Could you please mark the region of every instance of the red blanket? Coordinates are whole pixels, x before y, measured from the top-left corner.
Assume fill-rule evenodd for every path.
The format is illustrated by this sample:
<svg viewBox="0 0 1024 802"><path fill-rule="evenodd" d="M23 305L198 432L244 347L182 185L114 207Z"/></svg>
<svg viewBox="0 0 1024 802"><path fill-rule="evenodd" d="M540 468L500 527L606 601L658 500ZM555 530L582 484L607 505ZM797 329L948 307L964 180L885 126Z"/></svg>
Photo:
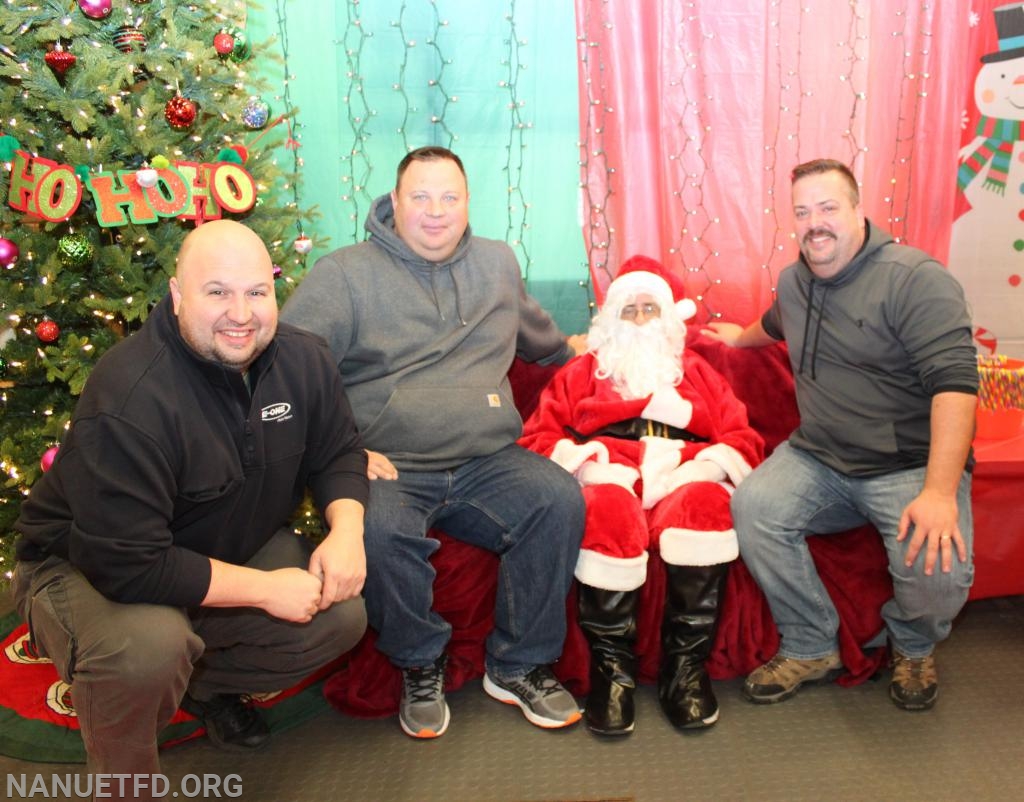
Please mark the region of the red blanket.
<svg viewBox="0 0 1024 802"><path fill-rule="evenodd" d="M810 539L810 547L823 581L840 613L840 652L847 672L838 682L855 685L875 674L885 658L884 649L865 650L861 648L884 628L879 609L893 595L883 546L873 527L864 527L847 533ZM434 532L443 544L432 559L437 575L434 587L435 609L453 626L445 688L454 690L483 673L484 641L493 624L497 560L492 554ZM798 422L792 380L784 347L746 350L731 349L692 334L691 345L730 381L737 396L747 405L751 424L764 436L768 453L788 435ZM717 640L708 668L713 678L726 679L745 675L775 654L780 640L766 602L744 565L739 560L730 570ZM400 674L375 647L376 636L371 630L351 654L347 665L326 680L324 691L330 703L347 714L366 717L385 716L397 712L401 683ZM660 623L665 590L663 564L652 554L646 583L642 589L637 649L641 682L655 682L660 656ZM573 592L566 605L569 628L562 656L555 667L556 673L572 692L582 697L588 690L589 651L577 624ZM518 408L526 418L554 370L516 362L510 374Z"/></svg>

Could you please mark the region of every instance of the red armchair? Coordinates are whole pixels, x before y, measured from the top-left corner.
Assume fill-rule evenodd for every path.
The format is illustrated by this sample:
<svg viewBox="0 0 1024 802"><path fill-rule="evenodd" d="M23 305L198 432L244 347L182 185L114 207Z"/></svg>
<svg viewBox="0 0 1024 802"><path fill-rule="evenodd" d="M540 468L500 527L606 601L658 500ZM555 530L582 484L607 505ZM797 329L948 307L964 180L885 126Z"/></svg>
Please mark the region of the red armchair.
<svg viewBox="0 0 1024 802"><path fill-rule="evenodd" d="M884 648L865 651L862 647L883 629L880 608L892 593L884 549L872 527L863 527L835 536L810 539L810 547L823 580L832 597L840 617L840 650L847 673L838 681L843 684L858 684L874 674L885 659ZM440 531L433 533L443 544L432 559L437 574L434 586L435 609L453 625L445 687L450 691L483 674L484 641L492 625L497 560L494 555L450 538ZM783 346L738 351L706 339L694 331L689 344L729 380L737 396L747 405L750 422L765 438L767 454L788 435L798 422L792 378ZM718 638L708 667L713 679L726 679L744 675L776 654L780 639L765 600L741 560L730 569ZM375 647L376 634L369 630L341 667L325 684L325 695L331 704L347 714L366 717L396 714L401 691L401 675ZM637 649L640 681L655 682L660 656L660 623L665 592L663 563L652 553L640 602ZM565 604L569 626L562 656L554 671L573 693L583 696L588 690L589 650L576 622L574 593ZM510 374L517 405L525 419L532 411L543 388L556 369L516 362Z"/></svg>

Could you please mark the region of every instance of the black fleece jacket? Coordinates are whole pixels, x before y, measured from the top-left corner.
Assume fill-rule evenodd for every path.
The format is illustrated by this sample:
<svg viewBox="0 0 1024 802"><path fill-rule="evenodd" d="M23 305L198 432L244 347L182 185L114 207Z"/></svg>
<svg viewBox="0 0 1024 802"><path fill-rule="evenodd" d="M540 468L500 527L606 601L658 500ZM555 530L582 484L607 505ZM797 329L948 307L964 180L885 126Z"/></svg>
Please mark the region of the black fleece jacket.
<svg viewBox="0 0 1024 802"><path fill-rule="evenodd" d="M367 503L366 456L334 361L321 338L280 323L275 340L249 369L249 388L241 374L198 356L181 338L169 296L158 305L140 330L107 352L95 366L75 410L70 428L51 469L34 485L15 526L21 534L16 549L18 560L35 561L57 554L77 566L99 591L115 601L158 603L186 607L198 605L209 591L211 558L242 565L290 519L308 485L320 510L335 499L348 498Z"/></svg>

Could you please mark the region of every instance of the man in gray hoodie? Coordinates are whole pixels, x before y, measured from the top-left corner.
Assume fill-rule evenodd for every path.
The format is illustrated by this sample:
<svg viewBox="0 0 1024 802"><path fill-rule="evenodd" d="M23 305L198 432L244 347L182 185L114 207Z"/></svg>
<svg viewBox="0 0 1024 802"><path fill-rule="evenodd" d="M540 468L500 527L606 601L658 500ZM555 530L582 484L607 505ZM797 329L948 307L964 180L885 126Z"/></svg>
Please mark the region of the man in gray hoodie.
<svg viewBox="0 0 1024 802"><path fill-rule="evenodd" d="M838 672L837 613L816 571L805 540L809 534L838 532L869 522L879 530L887 551L895 596L881 609L893 655L892 701L903 710L929 710L938 696L933 648L949 634L953 619L965 602L972 580L971 452L978 379L970 320L961 286L938 262L917 249L898 244L864 217L855 176L839 161L820 159L797 166L792 174L792 199L801 258L781 273L775 301L760 319L746 327L712 322L705 333L730 345L751 348L785 339L794 376L801 425L737 490L731 503L741 556L765 593L782 638L779 654L748 676L743 694L754 703L773 703L791 697L803 683L821 681Z"/></svg>
<svg viewBox="0 0 1024 802"><path fill-rule="evenodd" d="M472 236L468 223L468 188L462 161L448 149L428 146L411 152L399 163L395 190L375 200L364 224L370 239L338 250L320 259L284 307L281 318L322 335L332 349L368 452L371 493L365 523L368 576L364 590L369 621L379 635L377 646L404 674L399 720L406 734L423 739L441 736L451 717L443 692L446 645L452 628L432 607L433 569L428 559L439 543L425 535L431 527L498 554L500 562L494 629L487 640L485 691L498 700L519 706L530 722L547 729L568 726L581 718L576 702L548 668L561 652L566 631L565 606L583 530L584 507L576 480L554 463L515 444L523 426L506 375L515 357L543 364L562 364L585 347L585 338L566 338L546 312L526 294L516 257L507 243Z"/></svg>

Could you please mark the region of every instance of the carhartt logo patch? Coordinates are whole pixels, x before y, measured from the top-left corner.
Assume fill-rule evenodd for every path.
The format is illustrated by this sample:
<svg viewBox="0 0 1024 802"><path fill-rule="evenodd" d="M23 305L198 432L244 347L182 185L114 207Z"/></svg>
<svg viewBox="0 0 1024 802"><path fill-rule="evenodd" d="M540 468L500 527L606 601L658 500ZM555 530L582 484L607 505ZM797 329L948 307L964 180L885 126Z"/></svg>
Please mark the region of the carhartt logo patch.
<svg viewBox="0 0 1024 802"><path fill-rule="evenodd" d="M261 413L262 422L279 422L291 418L291 405L286 402L281 402L263 407Z"/></svg>
<svg viewBox="0 0 1024 802"><path fill-rule="evenodd" d="M499 394L488 394L487 397L488 405L493 408L498 408L502 406L501 398Z"/></svg>

